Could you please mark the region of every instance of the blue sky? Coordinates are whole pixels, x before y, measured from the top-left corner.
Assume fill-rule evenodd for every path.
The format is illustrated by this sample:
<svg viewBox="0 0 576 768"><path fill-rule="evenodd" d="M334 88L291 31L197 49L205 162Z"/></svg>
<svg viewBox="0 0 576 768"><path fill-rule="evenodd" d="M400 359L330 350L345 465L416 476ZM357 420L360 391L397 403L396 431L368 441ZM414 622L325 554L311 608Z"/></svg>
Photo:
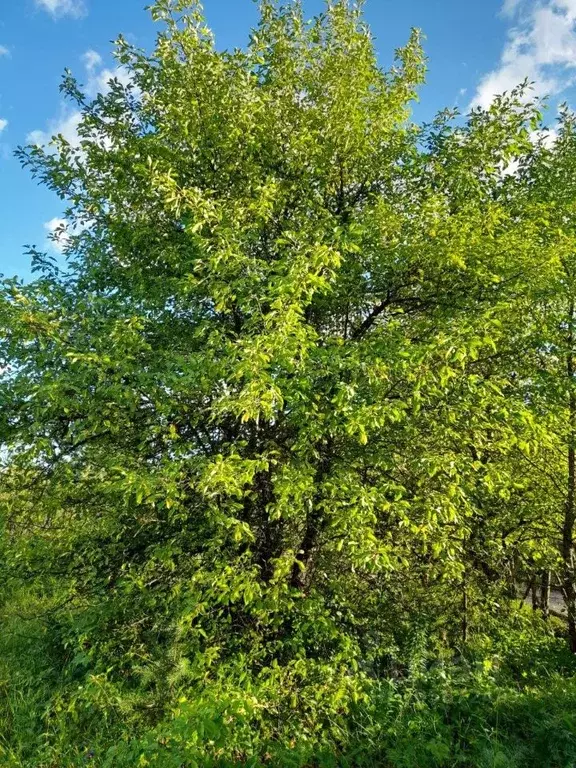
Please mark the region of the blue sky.
<svg viewBox="0 0 576 768"><path fill-rule="evenodd" d="M76 116L72 108L62 102L58 87L63 69L68 66L93 93L115 72L110 43L120 32L140 46L151 47L156 30L144 8L146 0L0 0L0 274L29 276L28 258L24 254L25 243L47 248L53 247L47 240L48 231L56 225L62 213L62 204L55 196L38 186L11 155L15 147L28 141L43 141L53 132L61 132L73 139ZM534 81L537 94L550 94L553 106L560 100L576 101L576 0L366 0L366 14L376 38L377 49L383 66L390 63L393 50L404 43L412 26L420 27L426 36L425 48L430 62L428 80L414 113L417 120L428 120L442 107L458 105L464 111L472 103L488 104L495 93L508 89L526 77ZM205 0L205 10L219 47L243 46L257 15L253 0ZM310 15L322 8L322 0L304 0ZM549 122L555 118L551 108Z"/></svg>

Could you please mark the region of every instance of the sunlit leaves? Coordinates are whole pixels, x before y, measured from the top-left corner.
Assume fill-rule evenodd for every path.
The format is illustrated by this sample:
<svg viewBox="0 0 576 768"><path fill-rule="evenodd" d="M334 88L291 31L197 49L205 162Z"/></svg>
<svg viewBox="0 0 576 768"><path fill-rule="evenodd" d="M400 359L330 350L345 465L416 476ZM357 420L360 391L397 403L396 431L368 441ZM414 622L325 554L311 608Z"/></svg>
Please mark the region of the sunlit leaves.
<svg viewBox="0 0 576 768"><path fill-rule="evenodd" d="M192 756L212 715L242 719L263 711L259 727L273 729L269 714L310 735L361 700L387 643L420 621L456 643L453 591L466 587L472 614L511 586L538 549L550 561L550 531L543 523L545 458L558 448L542 411L562 389L554 374L559 330L544 310L574 242L554 204L531 192L530 169L559 175L549 154L538 155L529 137L540 114L519 89L463 120L447 112L425 128L409 123L409 106L423 80L424 60L418 33L414 32L389 73L381 70L359 8L339 1L308 23L298 3L261 2L260 22L245 50L224 53L215 46L198 3L158 0L151 11L163 28L150 55L119 39L116 54L131 78L90 102L68 74L63 89L82 109L81 145L22 149L19 157L66 202L71 234L60 271L36 257L41 276L35 283L4 282L0 302L0 439L2 450L3 575L10 588L60 589L68 606L52 616L56 643L66 643L60 667L71 676L68 651L91 676L84 700L108 712L100 697L114 688L135 719L170 720L153 735L190 744ZM80 700L71 685L62 699ZM215 711L211 694L228 703ZM185 717L199 718L189 734Z"/></svg>

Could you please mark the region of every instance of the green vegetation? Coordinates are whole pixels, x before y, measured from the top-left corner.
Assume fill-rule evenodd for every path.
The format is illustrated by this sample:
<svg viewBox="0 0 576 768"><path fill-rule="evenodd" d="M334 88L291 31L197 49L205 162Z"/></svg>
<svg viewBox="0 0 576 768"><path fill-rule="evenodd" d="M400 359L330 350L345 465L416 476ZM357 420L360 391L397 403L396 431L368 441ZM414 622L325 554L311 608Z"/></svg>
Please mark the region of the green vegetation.
<svg viewBox="0 0 576 768"><path fill-rule="evenodd" d="M0 289L0 765L30 768L235 766L568 768L576 762L576 123L568 109L561 114L553 143L542 129L541 104L527 101L525 85L463 118L447 111L426 127L410 122L409 106L424 78L424 57L415 32L388 72L380 70L360 8L335 0L317 20L305 22L299 4L262 0L260 23L245 50L217 51L197 2L157 0L151 12L162 28L152 55L117 41L116 55L132 79L89 101L69 74L62 89L82 110L79 147L57 136L51 146L22 148L19 158L67 204L64 264L34 250L35 281L3 280ZM549 615L549 582L562 584L568 617ZM523 599L533 584L534 608Z"/></svg>

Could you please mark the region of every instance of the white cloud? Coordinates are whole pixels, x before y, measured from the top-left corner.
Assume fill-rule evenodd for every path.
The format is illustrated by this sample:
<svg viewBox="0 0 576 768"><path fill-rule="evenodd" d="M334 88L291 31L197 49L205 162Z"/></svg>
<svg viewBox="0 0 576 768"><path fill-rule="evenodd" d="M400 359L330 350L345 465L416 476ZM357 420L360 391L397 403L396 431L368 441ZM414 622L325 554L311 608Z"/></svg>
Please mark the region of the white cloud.
<svg viewBox="0 0 576 768"><path fill-rule="evenodd" d="M61 254L70 240L70 235L68 231L68 224L65 219L56 217L44 223L44 228L48 234L49 247L53 250Z"/></svg>
<svg viewBox="0 0 576 768"><path fill-rule="evenodd" d="M130 74L126 68L122 66L111 68L103 67L103 59L96 51L89 49L81 56L86 72L86 80L85 91L87 95L93 98L99 93L106 94L110 89L110 80L117 79L122 85L127 86L132 82ZM78 127L82 117L80 110L71 110L62 105L60 116L48 122L46 130L35 130L29 133L26 138L28 143L40 146L45 146L49 144L53 136L61 134L73 147L80 147L80 140L78 133ZM107 140L103 139L105 145Z"/></svg>
<svg viewBox="0 0 576 768"><path fill-rule="evenodd" d="M551 149L558 138L558 132L553 128L549 128L544 130L538 130L530 132L530 139L535 144L541 142L546 149Z"/></svg>
<svg viewBox="0 0 576 768"><path fill-rule="evenodd" d="M10 55L10 51L6 46L2 45L0 45L0 57L5 56L5 57L9 57Z"/></svg>
<svg viewBox="0 0 576 768"><path fill-rule="evenodd" d="M531 0L527 3L520 0L505 0L502 11L510 16L515 14L515 25L510 30L497 68L483 77L479 84L471 106L488 107L496 95L512 89L526 78L533 83L532 95L538 96L561 93L576 80L576 0Z"/></svg>
<svg viewBox="0 0 576 768"><path fill-rule="evenodd" d="M131 77L127 69L122 66L117 66L112 69L103 67L103 59L95 50L88 50L83 54L82 59L86 69L87 78L86 87L86 91L89 96L94 97L99 93L107 93L110 89L109 81L116 79L124 86L130 85Z"/></svg>
<svg viewBox="0 0 576 768"><path fill-rule="evenodd" d="M90 49L85 52L81 57L86 69L89 73L102 65L102 57L94 50Z"/></svg>
<svg viewBox="0 0 576 768"><path fill-rule="evenodd" d="M47 131L35 130L29 133L26 138L26 141L31 144L42 146L49 144L53 136L61 134L72 146L77 147L80 143L80 139L77 131L81 118L81 112L76 110L70 111L63 109L60 117L55 120L49 121Z"/></svg>
<svg viewBox="0 0 576 768"><path fill-rule="evenodd" d="M103 69L95 76L89 79L86 87L89 95L95 96L99 93L107 93L110 89L110 81L116 79L124 86L128 86L132 81L130 74L124 67L120 66L113 69Z"/></svg>
<svg viewBox="0 0 576 768"><path fill-rule="evenodd" d="M544 129L536 130L530 132L529 137L531 142L535 145L541 144L545 149L552 149L558 137L558 132L553 128L548 128ZM511 176L517 174L519 167L519 163L518 158L510 161L506 167L502 169L503 176Z"/></svg>
<svg viewBox="0 0 576 768"><path fill-rule="evenodd" d="M522 2L522 0L504 0L502 10L502 14L506 16L513 16Z"/></svg>
<svg viewBox="0 0 576 768"><path fill-rule="evenodd" d="M0 118L0 132L1 134L8 125L8 121L5 119Z"/></svg>
<svg viewBox="0 0 576 768"><path fill-rule="evenodd" d="M86 14L86 9L84 0L36 0L36 5L49 13L55 18L65 16L70 16L74 18L78 18Z"/></svg>

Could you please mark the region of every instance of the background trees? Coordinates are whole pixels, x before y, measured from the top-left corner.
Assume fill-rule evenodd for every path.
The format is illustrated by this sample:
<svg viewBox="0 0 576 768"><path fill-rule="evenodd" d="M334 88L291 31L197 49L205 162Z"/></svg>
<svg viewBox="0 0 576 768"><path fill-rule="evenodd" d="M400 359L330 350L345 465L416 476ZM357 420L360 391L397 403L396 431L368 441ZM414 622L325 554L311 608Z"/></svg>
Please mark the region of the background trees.
<svg viewBox="0 0 576 768"><path fill-rule="evenodd" d="M527 658L542 678L564 674L559 719L572 695L571 660L548 627L522 607L522 589L541 574L559 574L566 597L570 638L575 643L573 334L571 198L572 118L566 113L556 144L534 140L542 118L522 87L463 120L448 113L423 128L409 122L409 105L425 75L418 33L413 33L391 72L380 71L360 9L339 1L308 23L298 4L261 3L261 20L244 51L218 52L197 3L160 0L151 11L163 27L151 55L118 41L117 55L132 79L89 102L69 75L62 89L83 108L79 148L56 136L51 147L21 149L22 163L65 200L69 230L62 269L33 253L39 276L33 284L4 281L1 297L2 567L4 588L5 758L27 765L77 764L93 752L102 765L246 764L387 759L401 766L405 734L389 725L408 716L425 677L435 696L411 765L450 765L467 751L458 730L468 715L435 711L455 658L469 671L465 684L492 694L523 677ZM479 749L488 749L491 717L484 711ZM400 677L404 699L389 686Z"/></svg>

